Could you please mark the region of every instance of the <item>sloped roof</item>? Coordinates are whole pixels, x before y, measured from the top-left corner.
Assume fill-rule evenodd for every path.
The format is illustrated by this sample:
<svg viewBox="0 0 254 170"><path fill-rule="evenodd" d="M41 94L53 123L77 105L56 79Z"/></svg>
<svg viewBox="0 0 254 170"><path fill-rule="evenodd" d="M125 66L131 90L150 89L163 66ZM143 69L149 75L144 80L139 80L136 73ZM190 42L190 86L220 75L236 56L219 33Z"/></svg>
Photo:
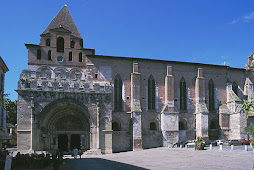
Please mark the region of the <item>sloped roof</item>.
<svg viewBox="0 0 254 170"><path fill-rule="evenodd" d="M60 27L65 29L71 32L71 35L75 36L75 37L83 39L71 15L69 10L68 9L67 5L64 5L64 6L59 12L44 31L42 34L47 34L52 29L60 28Z"/></svg>

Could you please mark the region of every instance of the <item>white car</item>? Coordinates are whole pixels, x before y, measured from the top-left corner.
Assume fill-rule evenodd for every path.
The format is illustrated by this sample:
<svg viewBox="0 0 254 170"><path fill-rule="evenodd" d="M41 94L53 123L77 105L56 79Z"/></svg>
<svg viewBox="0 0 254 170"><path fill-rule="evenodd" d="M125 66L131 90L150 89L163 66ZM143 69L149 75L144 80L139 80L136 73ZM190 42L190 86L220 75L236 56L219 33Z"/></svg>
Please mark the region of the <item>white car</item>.
<svg viewBox="0 0 254 170"><path fill-rule="evenodd" d="M217 144L217 146L222 145L223 145L224 141L225 142L227 141L223 139L219 140L216 140Z"/></svg>
<svg viewBox="0 0 254 170"><path fill-rule="evenodd" d="M194 147L195 143L195 140L188 140L186 145L188 146L186 147Z"/></svg>

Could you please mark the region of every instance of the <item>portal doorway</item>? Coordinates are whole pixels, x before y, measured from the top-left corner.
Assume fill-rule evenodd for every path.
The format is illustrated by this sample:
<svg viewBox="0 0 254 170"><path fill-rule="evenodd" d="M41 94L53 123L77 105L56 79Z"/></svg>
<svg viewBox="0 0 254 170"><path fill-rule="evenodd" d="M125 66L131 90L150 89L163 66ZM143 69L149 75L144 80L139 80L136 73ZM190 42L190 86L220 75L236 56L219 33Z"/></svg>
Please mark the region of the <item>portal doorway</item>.
<svg viewBox="0 0 254 170"><path fill-rule="evenodd" d="M80 149L80 135L78 134L72 134L71 137L71 150L75 148Z"/></svg>
<svg viewBox="0 0 254 170"><path fill-rule="evenodd" d="M68 138L67 134L59 134L58 137L58 147L59 151L68 151Z"/></svg>

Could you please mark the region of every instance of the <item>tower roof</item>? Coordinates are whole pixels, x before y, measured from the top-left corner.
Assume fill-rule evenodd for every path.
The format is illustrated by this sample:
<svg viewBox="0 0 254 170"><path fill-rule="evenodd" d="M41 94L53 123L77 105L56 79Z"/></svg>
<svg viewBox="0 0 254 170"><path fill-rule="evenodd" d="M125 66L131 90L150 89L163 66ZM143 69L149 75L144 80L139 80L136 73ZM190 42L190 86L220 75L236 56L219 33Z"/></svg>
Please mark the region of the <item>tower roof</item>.
<svg viewBox="0 0 254 170"><path fill-rule="evenodd" d="M72 35L78 38L82 38L82 37L71 15L69 10L68 9L67 5L64 5L63 7L55 17L44 31L42 34L48 34L51 29L62 28L67 30L71 32L71 36Z"/></svg>

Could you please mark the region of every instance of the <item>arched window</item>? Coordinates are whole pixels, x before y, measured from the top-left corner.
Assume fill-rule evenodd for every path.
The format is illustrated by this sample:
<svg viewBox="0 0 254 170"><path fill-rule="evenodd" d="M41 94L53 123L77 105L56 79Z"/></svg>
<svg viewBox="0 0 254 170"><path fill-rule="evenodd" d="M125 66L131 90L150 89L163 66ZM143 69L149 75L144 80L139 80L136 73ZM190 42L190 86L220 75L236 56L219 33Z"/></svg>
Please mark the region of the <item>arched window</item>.
<svg viewBox="0 0 254 170"><path fill-rule="evenodd" d="M150 125L150 130L157 130L157 127L155 122L151 122Z"/></svg>
<svg viewBox="0 0 254 170"><path fill-rule="evenodd" d="M215 104L214 100L215 102L214 91L214 84L212 79L211 78L208 84L209 88L208 86L209 92L209 110L211 111L215 110Z"/></svg>
<svg viewBox="0 0 254 170"><path fill-rule="evenodd" d="M234 83L233 81L232 88L232 89L237 96L238 94L238 86L235 81Z"/></svg>
<svg viewBox="0 0 254 170"><path fill-rule="evenodd" d="M74 48L75 44L75 41L72 40L71 43L71 48Z"/></svg>
<svg viewBox="0 0 254 170"><path fill-rule="evenodd" d="M79 43L81 48L83 48L83 39L80 39Z"/></svg>
<svg viewBox="0 0 254 170"><path fill-rule="evenodd" d="M155 81L153 76L151 75L150 74L148 81L148 110L155 110L155 94L156 96L155 91L156 93L155 86Z"/></svg>
<svg viewBox="0 0 254 170"><path fill-rule="evenodd" d="M121 111L122 109L122 80L119 74L118 73L115 77L114 82L114 109L117 111Z"/></svg>
<svg viewBox="0 0 254 170"><path fill-rule="evenodd" d="M82 52L80 52L79 55L79 62L82 62L83 61Z"/></svg>
<svg viewBox="0 0 254 170"><path fill-rule="evenodd" d="M64 52L64 38L62 37L58 37L57 40L57 52Z"/></svg>
<svg viewBox="0 0 254 170"><path fill-rule="evenodd" d="M50 46L50 39L46 39L46 46Z"/></svg>
<svg viewBox="0 0 254 170"><path fill-rule="evenodd" d="M73 60L72 53L73 52L69 52L69 61L72 61Z"/></svg>
<svg viewBox="0 0 254 170"><path fill-rule="evenodd" d="M49 50L48 53L48 60L51 60L51 50Z"/></svg>
<svg viewBox="0 0 254 170"><path fill-rule="evenodd" d="M187 96L186 83L184 79L185 78L181 78L180 83L180 110L187 110Z"/></svg>
<svg viewBox="0 0 254 170"><path fill-rule="evenodd" d="M117 122L112 122L112 130L115 131L120 131L120 124Z"/></svg>
<svg viewBox="0 0 254 170"><path fill-rule="evenodd" d="M179 130L186 130L187 129L185 123L183 121L179 121Z"/></svg>
<svg viewBox="0 0 254 170"><path fill-rule="evenodd" d="M39 48L37 51L37 59L40 60L41 58L41 50Z"/></svg>

